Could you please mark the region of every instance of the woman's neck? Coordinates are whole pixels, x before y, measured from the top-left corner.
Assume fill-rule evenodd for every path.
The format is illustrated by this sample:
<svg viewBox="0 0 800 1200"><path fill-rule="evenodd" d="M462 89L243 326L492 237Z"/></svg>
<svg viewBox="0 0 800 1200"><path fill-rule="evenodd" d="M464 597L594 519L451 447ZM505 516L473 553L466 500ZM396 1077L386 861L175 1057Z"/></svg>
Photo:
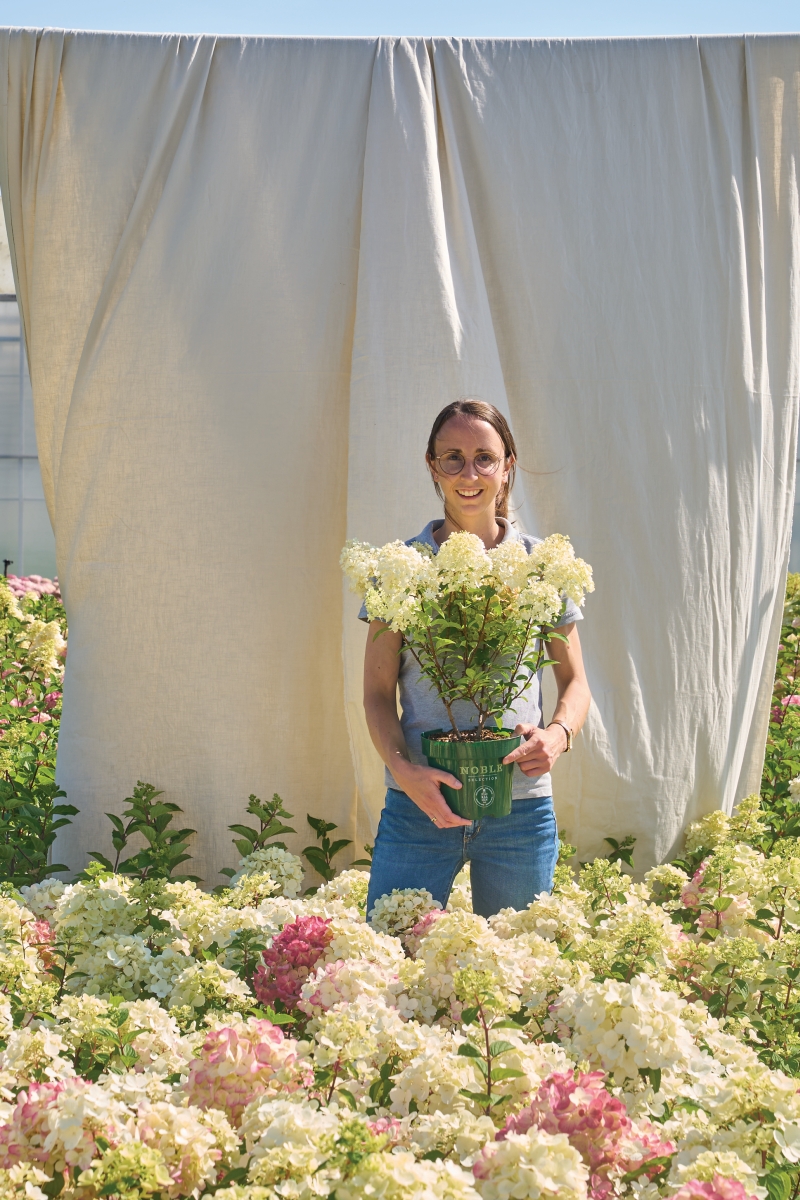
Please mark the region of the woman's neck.
<svg viewBox="0 0 800 1200"><path fill-rule="evenodd" d="M444 522L433 533L433 537L439 547L443 544L452 533L464 531L472 533L481 538L486 548L490 549L498 545L503 541L506 530L505 525L500 523L493 515L483 516L471 522L466 522L462 525L457 524L446 511Z"/></svg>

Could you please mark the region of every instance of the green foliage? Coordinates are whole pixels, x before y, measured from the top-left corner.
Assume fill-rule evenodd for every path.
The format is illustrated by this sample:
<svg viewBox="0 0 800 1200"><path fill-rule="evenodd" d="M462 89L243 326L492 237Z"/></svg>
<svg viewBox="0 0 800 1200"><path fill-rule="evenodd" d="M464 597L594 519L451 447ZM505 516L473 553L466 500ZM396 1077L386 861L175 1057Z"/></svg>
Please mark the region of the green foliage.
<svg viewBox="0 0 800 1200"><path fill-rule="evenodd" d="M421 600L422 619L418 629L405 631L404 646L416 660L422 673L444 702L453 731L459 730L451 709L458 700L468 702L475 708L479 728L483 730L490 719L501 725L500 715L510 710L540 669L553 663L546 655L546 642L537 638L543 630L549 638L564 640L563 636L535 623L532 611L510 609L502 589L493 582L435 594Z"/></svg>
<svg viewBox="0 0 800 1200"><path fill-rule="evenodd" d="M336 872L332 861L335 855L352 843L350 839L341 839L331 842L327 835L337 828L336 824L327 822L322 819L307 815L307 822L314 831L320 844L316 846L308 846L301 853L317 873L327 882L334 878ZM315 889L308 889L306 894L311 894Z"/></svg>
<svg viewBox="0 0 800 1200"><path fill-rule="evenodd" d="M761 790L763 814L767 822L767 849L771 848L781 837L800 837L800 806L790 797L789 782L800 774L800 574L789 574L776 668Z"/></svg>
<svg viewBox="0 0 800 1200"><path fill-rule="evenodd" d="M233 841L243 858L259 850L265 849L268 845L287 850L285 842L274 840L286 833L294 833L295 829L281 822L293 819L293 815L284 808L282 798L276 792L271 802L262 802L254 794L250 794L246 812L258 818L259 826L257 830L249 826L238 824L230 825L229 829L238 835ZM222 868L220 873L230 878L236 873L234 868Z"/></svg>
<svg viewBox="0 0 800 1200"><path fill-rule="evenodd" d="M37 597L32 593L17 603L4 580L0 580L0 715L0 877L21 887L67 869L61 864L48 865L48 856L57 831L78 810L63 802L65 795L55 783L56 754L61 706L61 685L66 618L61 602L54 596Z"/></svg>
<svg viewBox="0 0 800 1200"><path fill-rule="evenodd" d="M176 868L192 856L186 852L186 842L195 831L188 828L177 830L169 828L176 814L182 812L177 804L157 800L162 793L148 783L138 781L132 796L125 799L127 807L121 817L106 813L113 826L112 843L116 852L114 863L98 851L90 851L90 857L109 871L138 878L139 880L168 879L199 881L197 877L188 875L174 876ZM121 858L131 838L138 834L148 843L126 859Z"/></svg>
<svg viewBox="0 0 800 1200"><path fill-rule="evenodd" d="M506 1040L493 1038L493 1034L498 1028L518 1027L518 1023L506 1016L507 1002L498 991L498 980L491 971L466 968L455 973L454 982L457 997L465 1005L461 1014L461 1024L467 1028L474 1026L478 1035L476 1041L468 1041L459 1046L457 1054L470 1060L475 1071L477 1087L473 1089L461 1089L461 1094L480 1105L487 1116L508 1097L497 1090L497 1085L506 1079L519 1078L524 1074L521 1070L503 1065L499 1059L516 1048Z"/></svg>

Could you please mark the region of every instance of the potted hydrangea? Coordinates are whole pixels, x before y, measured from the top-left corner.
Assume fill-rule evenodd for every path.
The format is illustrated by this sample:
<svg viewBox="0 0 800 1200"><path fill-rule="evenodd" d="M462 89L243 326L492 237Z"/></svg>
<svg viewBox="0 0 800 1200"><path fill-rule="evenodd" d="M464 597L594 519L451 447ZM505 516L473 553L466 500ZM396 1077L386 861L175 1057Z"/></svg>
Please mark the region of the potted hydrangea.
<svg viewBox="0 0 800 1200"><path fill-rule="evenodd" d="M460 790L442 785L442 791L453 810L466 818L507 815L511 808L513 765L501 761L522 739L502 726L501 714L509 712L541 668L548 664L545 641L564 637L553 629L564 613L567 596L580 606L593 587L591 567L575 555L568 537L556 533L535 546L530 555L520 540L507 540L489 551L475 534L459 532L450 535L436 555L424 544L395 542L379 547L350 540L342 550L341 565L354 591L363 597L368 617L403 635L402 650L413 655L421 671L439 695L450 720L450 729L432 730L423 735L422 746L430 764L455 774L463 783ZM473 727L459 728L452 712L456 701L469 701L476 713Z"/></svg>

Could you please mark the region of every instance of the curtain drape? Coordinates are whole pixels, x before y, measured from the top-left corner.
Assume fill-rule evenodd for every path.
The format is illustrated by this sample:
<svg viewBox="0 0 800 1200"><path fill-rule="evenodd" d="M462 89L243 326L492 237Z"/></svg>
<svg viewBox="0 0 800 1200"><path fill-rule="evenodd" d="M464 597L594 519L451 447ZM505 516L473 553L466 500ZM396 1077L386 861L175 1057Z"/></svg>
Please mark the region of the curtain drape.
<svg viewBox="0 0 800 1200"><path fill-rule="evenodd" d="M248 794L280 794L299 822L293 848L306 844L304 813L327 817L357 841L374 831L382 800L380 765L366 733L359 700L364 631L341 581L336 559L346 535L374 541L411 537L439 510L421 459L433 415L455 395L481 395L510 415L520 450L516 518L531 533L568 532L597 575L581 632L594 701L585 733L554 773L559 821L585 857L601 850L604 835L636 834L640 868L674 851L684 822L755 789L760 772L791 527L798 397L800 37L554 42L397 39L220 39L7 30L0 32L0 178L31 371L40 459L71 630L58 777L81 812L57 845L57 858L79 868L91 849L109 850L108 820L139 778L163 788L197 830L190 868L210 885L237 858L227 826L242 818Z"/></svg>

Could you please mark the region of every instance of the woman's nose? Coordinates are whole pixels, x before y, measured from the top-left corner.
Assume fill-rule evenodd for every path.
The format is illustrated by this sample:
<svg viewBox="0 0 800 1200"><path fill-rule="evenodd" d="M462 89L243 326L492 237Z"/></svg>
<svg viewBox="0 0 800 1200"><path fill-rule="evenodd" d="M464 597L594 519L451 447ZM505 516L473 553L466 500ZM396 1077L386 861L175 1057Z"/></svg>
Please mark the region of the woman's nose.
<svg viewBox="0 0 800 1200"><path fill-rule="evenodd" d="M474 460L469 460L465 461L460 478L468 480L477 480L478 476L478 473L475 467Z"/></svg>

